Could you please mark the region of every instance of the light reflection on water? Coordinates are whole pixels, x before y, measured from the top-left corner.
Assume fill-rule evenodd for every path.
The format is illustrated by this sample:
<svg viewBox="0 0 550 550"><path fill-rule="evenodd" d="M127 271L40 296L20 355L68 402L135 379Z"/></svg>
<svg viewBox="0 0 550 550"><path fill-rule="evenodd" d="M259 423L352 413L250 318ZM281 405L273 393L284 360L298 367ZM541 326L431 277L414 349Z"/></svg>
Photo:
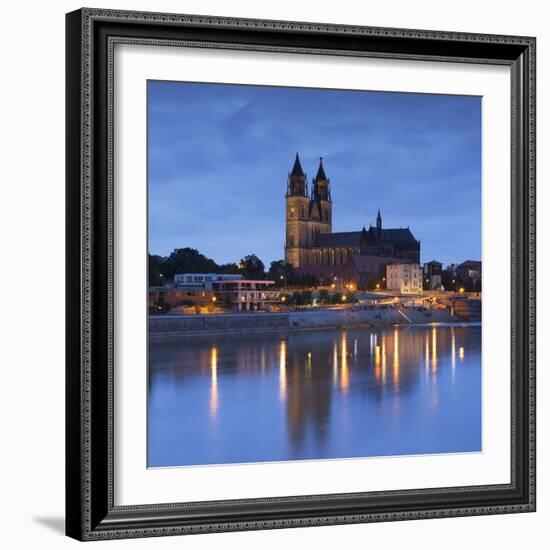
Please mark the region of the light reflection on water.
<svg viewBox="0 0 550 550"><path fill-rule="evenodd" d="M262 333L249 335L222 335L152 341L149 348L148 461L150 467L248 462L479 451L481 447L481 326L443 326L359 328Z"/></svg>

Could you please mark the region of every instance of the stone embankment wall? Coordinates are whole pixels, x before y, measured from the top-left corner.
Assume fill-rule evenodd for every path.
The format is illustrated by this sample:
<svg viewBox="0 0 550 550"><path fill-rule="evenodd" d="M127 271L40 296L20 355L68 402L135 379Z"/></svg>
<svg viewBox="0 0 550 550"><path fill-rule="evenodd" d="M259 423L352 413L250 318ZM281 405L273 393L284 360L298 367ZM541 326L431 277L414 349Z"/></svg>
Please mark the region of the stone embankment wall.
<svg viewBox="0 0 550 550"><path fill-rule="evenodd" d="M458 320L444 310L419 311L408 307L401 313L395 309L343 310L324 310L283 313L262 313L180 316L149 316L149 334L153 337L206 333L226 333L300 328L327 327L368 324L369 325L415 324L435 322L452 322Z"/></svg>

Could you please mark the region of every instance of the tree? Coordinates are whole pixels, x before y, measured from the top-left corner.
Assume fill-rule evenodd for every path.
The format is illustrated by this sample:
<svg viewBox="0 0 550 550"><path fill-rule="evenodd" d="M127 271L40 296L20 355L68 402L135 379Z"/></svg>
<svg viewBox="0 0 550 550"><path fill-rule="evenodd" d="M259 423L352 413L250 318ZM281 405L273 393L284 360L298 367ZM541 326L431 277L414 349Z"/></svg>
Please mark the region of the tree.
<svg viewBox="0 0 550 550"><path fill-rule="evenodd" d="M302 296L302 304L305 305L311 305L313 300L313 295L311 291L309 290L304 290L301 292Z"/></svg>
<svg viewBox="0 0 550 550"><path fill-rule="evenodd" d="M163 270L163 274L166 279L173 279L174 275L178 273L207 273L217 271L218 267L214 261L200 253L196 249L188 248L175 249L162 263L161 266Z"/></svg>
<svg viewBox="0 0 550 550"><path fill-rule="evenodd" d="M292 284L295 277L295 272L292 264L287 263L283 260L279 260L271 262L267 277L275 282L275 286L280 287L290 284Z"/></svg>
<svg viewBox="0 0 550 550"><path fill-rule="evenodd" d="M245 278L246 279L253 279L260 280L265 278L264 264L255 254L251 254L246 256L240 261L238 266Z"/></svg>
<svg viewBox="0 0 550 550"><path fill-rule="evenodd" d="M216 272L220 273L229 274L237 274L239 270L239 269L236 263L229 263L218 266Z"/></svg>
<svg viewBox="0 0 550 550"><path fill-rule="evenodd" d="M166 302L164 292L159 292L158 296L153 305L150 309L150 313L155 314L161 314L165 313L170 310L170 305Z"/></svg>
<svg viewBox="0 0 550 550"><path fill-rule="evenodd" d="M149 272L149 286L158 286L162 285L164 281L160 275L162 273L161 268L164 258L158 255L153 255L149 254L148 270Z"/></svg>
<svg viewBox="0 0 550 550"><path fill-rule="evenodd" d="M459 283L456 275L450 270L442 270L442 284L443 288L447 291L454 291L457 287Z"/></svg>
<svg viewBox="0 0 550 550"><path fill-rule="evenodd" d="M330 304L331 302L331 297L327 290L325 289L324 289L319 292L318 299L318 303L324 305Z"/></svg>
<svg viewBox="0 0 550 550"><path fill-rule="evenodd" d="M292 297L288 294L281 293L280 295L279 293L279 299L280 303L286 305L291 303L291 299Z"/></svg>

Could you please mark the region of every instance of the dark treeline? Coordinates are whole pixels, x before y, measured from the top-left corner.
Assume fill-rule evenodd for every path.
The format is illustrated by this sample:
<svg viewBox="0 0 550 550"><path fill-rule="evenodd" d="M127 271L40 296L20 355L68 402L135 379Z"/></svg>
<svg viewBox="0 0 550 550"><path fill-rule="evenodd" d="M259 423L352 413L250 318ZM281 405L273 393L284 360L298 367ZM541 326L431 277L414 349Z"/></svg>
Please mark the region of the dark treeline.
<svg viewBox="0 0 550 550"><path fill-rule="evenodd" d="M466 292L482 292L482 279L474 280L469 277L462 277L458 274L456 274L449 270L442 270L442 286L449 291L456 291L463 287Z"/></svg>
<svg viewBox="0 0 550 550"><path fill-rule="evenodd" d="M327 305L336 304L340 305L344 303L356 303L358 300L357 296L353 293L334 292L330 293L325 289L319 291L317 296L316 303L320 305ZM315 301L315 296L313 292L309 290L304 290L300 291L296 290L288 294L281 293L280 300L288 305L299 306L305 306L314 305Z"/></svg>
<svg viewBox="0 0 550 550"><path fill-rule="evenodd" d="M275 285L279 287L298 285L299 286L316 286L320 283L315 276L297 274L291 264L285 263L284 260L272 261L267 272L264 264L257 255L251 254L244 257L237 263L218 264L213 260L205 256L195 249L189 248L180 248L173 251L169 256L149 255L149 286L156 286L173 281L175 275L179 273L218 273L237 274L241 275L246 279L262 280L266 279L275 281Z"/></svg>

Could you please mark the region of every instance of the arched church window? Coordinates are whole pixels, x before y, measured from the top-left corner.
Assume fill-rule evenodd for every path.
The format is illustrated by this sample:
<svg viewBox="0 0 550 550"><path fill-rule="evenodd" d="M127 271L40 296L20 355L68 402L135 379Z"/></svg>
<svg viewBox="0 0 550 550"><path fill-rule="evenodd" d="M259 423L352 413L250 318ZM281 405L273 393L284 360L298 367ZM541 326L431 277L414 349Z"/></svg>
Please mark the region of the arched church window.
<svg viewBox="0 0 550 550"><path fill-rule="evenodd" d="M301 215L303 219L305 216L305 209L303 205L302 204L301 211Z"/></svg>

